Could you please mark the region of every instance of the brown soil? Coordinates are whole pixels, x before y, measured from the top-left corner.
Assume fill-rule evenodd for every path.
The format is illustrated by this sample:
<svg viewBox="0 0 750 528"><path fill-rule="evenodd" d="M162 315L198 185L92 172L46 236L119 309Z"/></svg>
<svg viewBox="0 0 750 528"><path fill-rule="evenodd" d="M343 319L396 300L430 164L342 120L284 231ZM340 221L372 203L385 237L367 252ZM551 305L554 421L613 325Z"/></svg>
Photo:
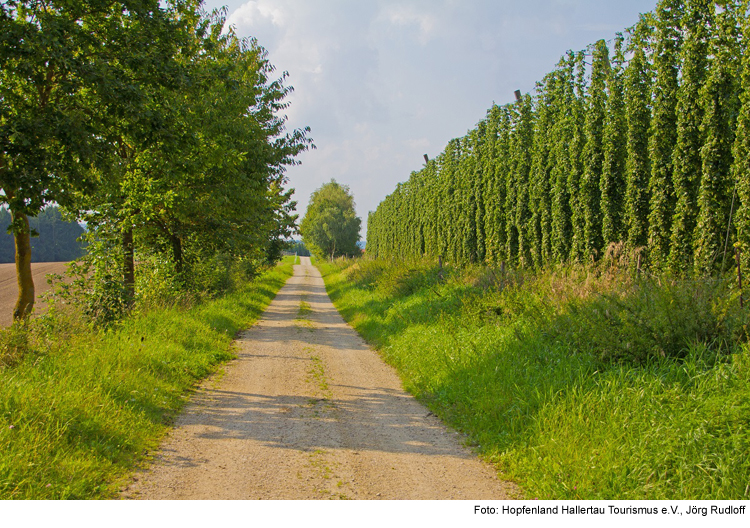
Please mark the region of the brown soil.
<svg viewBox="0 0 750 528"><path fill-rule="evenodd" d="M269 307L261 321L237 339L238 359L228 365L224 374L205 382L162 446L151 468L140 473L122 494L124 498L170 499L506 499L518 494L513 484L498 479L494 470L463 447L461 438L403 390L397 374L345 323L331 303L318 270L305 259Z"/></svg>
<svg viewBox="0 0 750 528"><path fill-rule="evenodd" d="M14 263L2 263L0 266L0 326L9 326L12 322L12 315L18 294L18 288ZM64 274L68 263L64 262L46 262L44 263L32 263L32 271L35 288L36 299L34 313L42 313L44 310L44 303L39 299L39 295L50 289L46 279L46 274Z"/></svg>

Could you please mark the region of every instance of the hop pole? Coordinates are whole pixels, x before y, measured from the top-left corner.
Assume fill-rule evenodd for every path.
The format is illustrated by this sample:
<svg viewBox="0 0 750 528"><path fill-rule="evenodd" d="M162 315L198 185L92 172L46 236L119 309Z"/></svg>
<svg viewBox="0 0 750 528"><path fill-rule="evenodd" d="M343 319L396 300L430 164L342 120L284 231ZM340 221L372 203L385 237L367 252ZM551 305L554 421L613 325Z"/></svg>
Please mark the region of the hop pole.
<svg viewBox="0 0 750 528"><path fill-rule="evenodd" d="M740 307L743 308L744 306L743 294L742 285L742 278L741 263L740 254L741 250L739 242L734 245L735 249L735 253L737 269L738 277L738 282L740 293L739 299L740 303Z"/></svg>

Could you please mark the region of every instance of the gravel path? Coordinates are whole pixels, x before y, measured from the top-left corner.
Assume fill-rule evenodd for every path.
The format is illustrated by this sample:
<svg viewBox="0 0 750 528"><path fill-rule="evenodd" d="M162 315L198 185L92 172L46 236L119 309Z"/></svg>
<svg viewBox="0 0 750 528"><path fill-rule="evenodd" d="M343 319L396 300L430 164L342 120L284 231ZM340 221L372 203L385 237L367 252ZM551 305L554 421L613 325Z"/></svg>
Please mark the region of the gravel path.
<svg viewBox="0 0 750 528"><path fill-rule="evenodd" d="M494 471L461 445L461 436L451 431L403 390L397 374L345 323L331 303L318 270L304 257L260 321L237 339L238 359L227 365L224 375L209 380L198 392L157 455L151 468L139 474L123 494L124 498L165 499L512 499L516 487L497 478Z"/></svg>

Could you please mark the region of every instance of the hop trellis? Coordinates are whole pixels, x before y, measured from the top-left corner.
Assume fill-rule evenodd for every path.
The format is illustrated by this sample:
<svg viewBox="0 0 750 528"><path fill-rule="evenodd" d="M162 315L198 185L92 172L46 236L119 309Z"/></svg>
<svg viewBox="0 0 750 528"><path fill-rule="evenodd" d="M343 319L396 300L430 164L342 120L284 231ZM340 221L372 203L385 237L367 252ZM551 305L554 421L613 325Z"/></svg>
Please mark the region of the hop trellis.
<svg viewBox="0 0 750 528"><path fill-rule="evenodd" d="M529 269L567 261L597 261L613 243L639 252L652 267L706 273L730 264L723 254L728 242L750 243L750 60L745 44L750 34L745 0L661 0L653 13L643 14L638 24L609 41L600 40L581 52L568 52L553 71L538 83L534 94L524 95L511 104L490 107L485 118L463 138L451 140L445 150L402 184L369 215L366 251L373 256L404 258L438 257L459 265L475 263L518 265Z"/></svg>

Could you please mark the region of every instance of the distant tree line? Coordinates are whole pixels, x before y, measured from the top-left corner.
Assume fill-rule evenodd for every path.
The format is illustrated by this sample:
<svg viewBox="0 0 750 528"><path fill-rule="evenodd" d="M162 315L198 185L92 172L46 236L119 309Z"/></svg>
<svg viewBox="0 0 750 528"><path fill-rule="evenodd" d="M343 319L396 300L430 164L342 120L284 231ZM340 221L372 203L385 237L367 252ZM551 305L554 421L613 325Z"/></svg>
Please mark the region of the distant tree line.
<svg viewBox="0 0 750 528"><path fill-rule="evenodd" d="M205 277L237 262L250 271L279 257L296 224L290 190L284 189L286 167L296 164L295 156L312 145L307 128L287 132L283 113L291 87L285 84L286 73L276 74L263 48L253 39L239 38L231 28L225 28L225 10L205 13L197 0L8 0L0 4L0 202L10 208L11 228L18 249L20 294L13 316L26 318L34 303L34 289L30 269L32 247L30 219L38 216L46 205L54 202L89 226L94 286L106 284L108 295L117 295L128 307L138 298L135 260L182 288L205 288Z"/></svg>
<svg viewBox="0 0 750 528"><path fill-rule="evenodd" d="M514 103L490 108L485 119L463 137L450 141L445 150L386 198L368 220L367 252L376 256L419 257L440 255L456 264L501 263L537 269L553 263L599 261L613 243L641 254L644 265L684 273L707 273L730 265L735 240L743 245L745 265L750 257L750 54L747 50L750 27L744 0L660 0L654 12L642 16L638 24L608 43L601 39L583 51L566 53L554 70L537 83L535 93L523 95Z"/></svg>
<svg viewBox="0 0 750 528"><path fill-rule="evenodd" d="M303 242L299 240L292 240L287 243L286 251L292 254L299 256L310 256L311 254Z"/></svg>
<svg viewBox="0 0 750 528"><path fill-rule="evenodd" d="M64 221L58 206L49 206L35 217L30 217L29 221L31 231L39 236L31 237L32 262L68 262L83 256L85 252L84 245L80 239L85 231L81 225L74 221ZM7 232L11 222L11 216L6 208L0 208L0 263L14 263L15 257L14 237Z"/></svg>

